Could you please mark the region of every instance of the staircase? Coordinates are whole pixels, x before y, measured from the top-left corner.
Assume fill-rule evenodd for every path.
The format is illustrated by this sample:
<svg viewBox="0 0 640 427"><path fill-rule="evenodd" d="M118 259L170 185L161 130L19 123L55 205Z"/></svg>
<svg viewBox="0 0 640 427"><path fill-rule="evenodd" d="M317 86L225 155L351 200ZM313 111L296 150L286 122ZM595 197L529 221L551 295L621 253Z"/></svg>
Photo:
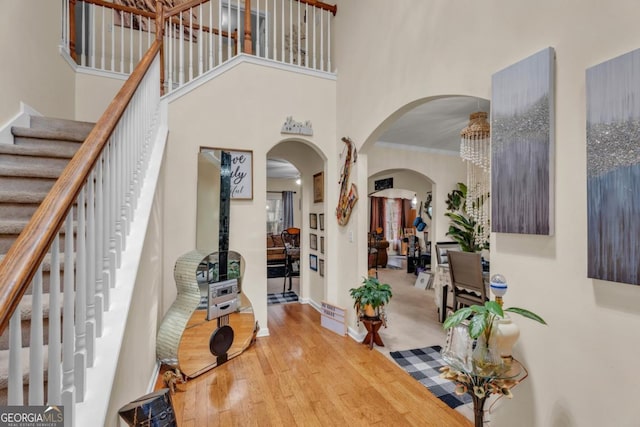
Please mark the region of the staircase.
<svg viewBox="0 0 640 427"><path fill-rule="evenodd" d="M0 261L9 249L15 239L22 231L35 211L65 167L92 129L95 124L67 120L32 116L29 128L13 127L14 144L0 144ZM20 304L23 352L23 376L25 384L25 404L27 404L28 374L28 348L30 336L31 302L30 288ZM0 336L0 405L7 405L9 335L9 327ZM49 261L46 257L43 268L43 289L44 343L46 348L47 340L49 301Z"/></svg>

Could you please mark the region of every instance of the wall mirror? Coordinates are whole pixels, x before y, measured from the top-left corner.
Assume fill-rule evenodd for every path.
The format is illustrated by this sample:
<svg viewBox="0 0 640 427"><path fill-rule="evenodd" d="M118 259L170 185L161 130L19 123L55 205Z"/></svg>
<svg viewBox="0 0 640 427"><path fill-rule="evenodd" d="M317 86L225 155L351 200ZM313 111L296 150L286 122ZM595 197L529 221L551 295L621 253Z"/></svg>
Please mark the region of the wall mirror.
<svg viewBox="0 0 640 427"><path fill-rule="evenodd" d="M258 329L250 300L242 293L242 281L245 265L242 255L234 251L229 251L229 219L231 155L221 150L203 148L198 154L196 249L181 256L175 263L174 276L178 292L176 298L163 319L158 332L156 353L161 363L180 370L185 376L192 378L205 372L240 354L254 342Z"/></svg>

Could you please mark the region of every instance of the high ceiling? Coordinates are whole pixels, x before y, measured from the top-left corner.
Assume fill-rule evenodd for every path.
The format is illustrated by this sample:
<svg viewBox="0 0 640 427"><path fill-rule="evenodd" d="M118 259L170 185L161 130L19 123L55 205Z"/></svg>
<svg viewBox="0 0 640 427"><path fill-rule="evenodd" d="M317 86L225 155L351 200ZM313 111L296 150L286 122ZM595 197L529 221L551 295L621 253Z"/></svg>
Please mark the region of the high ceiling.
<svg viewBox="0 0 640 427"><path fill-rule="evenodd" d="M470 114L477 111L489 112L489 101L472 97L456 96L433 100L417 106L400 117L382 134L376 144L391 147L424 151L434 151L455 154L459 153L460 137L460 131L467 126ZM295 167L285 160L277 159L269 159L267 163L267 177L272 178L297 178L300 174Z"/></svg>

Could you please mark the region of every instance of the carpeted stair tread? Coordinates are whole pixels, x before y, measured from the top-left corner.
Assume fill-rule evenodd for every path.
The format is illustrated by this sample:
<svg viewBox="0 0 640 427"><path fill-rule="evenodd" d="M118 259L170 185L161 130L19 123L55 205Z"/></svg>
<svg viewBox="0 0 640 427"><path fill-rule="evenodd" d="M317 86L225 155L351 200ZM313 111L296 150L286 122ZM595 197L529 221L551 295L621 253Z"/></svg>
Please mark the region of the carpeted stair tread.
<svg viewBox="0 0 640 427"><path fill-rule="evenodd" d="M14 126L10 129L15 138L24 138L48 140L75 142L82 143L86 138L89 132L80 132L72 130L46 129L37 129Z"/></svg>
<svg viewBox="0 0 640 427"><path fill-rule="evenodd" d="M9 350L0 350L0 389L4 389L8 388L8 382ZM30 347L23 347L21 350L23 384L29 384L29 359ZM43 345L43 360L44 376L45 382L48 377L48 345Z"/></svg>
<svg viewBox="0 0 640 427"><path fill-rule="evenodd" d="M68 162L68 159L48 159L52 163L42 162L29 165L25 162L15 161L12 159L4 159L4 162L0 157L0 176L20 177L31 178L58 178Z"/></svg>
<svg viewBox="0 0 640 427"><path fill-rule="evenodd" d="M36 203L38 204L42 202L48 193L47 191L37 191L27 192L9 188L0 188L0 203L22 203L27 204Z"/></svg>
<svg viewBox="0 0 640 427"><path fill-rule="evenodd" d="M91 131L96 123L56 118L41 116L30 116L30 126L32 129L55 130L63 129L70 132L76 132L85 134L85 138Z"/></svg>
<svg viewBox="0 0 640 427"><path fill-rule="evenodd" d="M71 159L77 150L76 144L60 144L56 147L48 146L34 146L26 145L4 144L0 144L0 154L5 154L17 156L25 156L51 158L62 158Z"/></svg>

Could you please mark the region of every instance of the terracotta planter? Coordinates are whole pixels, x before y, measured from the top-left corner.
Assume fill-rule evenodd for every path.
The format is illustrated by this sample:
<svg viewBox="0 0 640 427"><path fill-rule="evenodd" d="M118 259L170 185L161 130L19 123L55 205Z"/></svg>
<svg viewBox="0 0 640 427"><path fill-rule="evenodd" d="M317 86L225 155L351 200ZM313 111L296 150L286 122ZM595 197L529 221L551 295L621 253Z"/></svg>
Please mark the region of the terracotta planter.
<svg viewBox="0 0 640 427"><path fill-rule="evenodd" d="M368 304L364 306L364 315L368 317L376 317L376 310L370 305Z"/></svg>

